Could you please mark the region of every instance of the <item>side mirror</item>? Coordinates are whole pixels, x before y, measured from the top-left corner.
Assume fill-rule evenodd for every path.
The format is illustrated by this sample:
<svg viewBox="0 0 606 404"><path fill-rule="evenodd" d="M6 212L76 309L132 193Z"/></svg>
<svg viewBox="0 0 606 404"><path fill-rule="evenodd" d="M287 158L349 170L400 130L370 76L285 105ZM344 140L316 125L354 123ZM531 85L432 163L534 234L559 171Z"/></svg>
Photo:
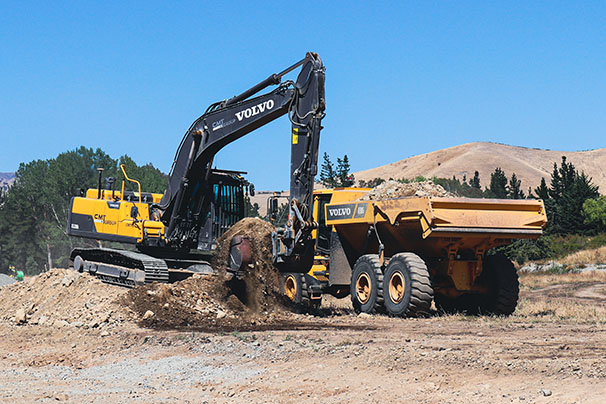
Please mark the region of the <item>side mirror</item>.
<svg viewBox="0 0 606 404"><path fill-rule="evenodd" d="M138 212L138 208L137 206L133 206L131 209L130 215L131 217L132 218L136 220L139 214Z"/></svg>
<svg viewBox="0 0 606 404"><path fill-rule="evenodd" d="M249 192L250 196L255 196L255 188L254 184L249 184Z"/></svg>
<svg viewBox="0 0 606 404"><path fill-rule="evenodd" d="M278 198L274 196L273 196L268 199L268 213L271 219L272 220L276 220L279 207L278 202Z"/></svg>

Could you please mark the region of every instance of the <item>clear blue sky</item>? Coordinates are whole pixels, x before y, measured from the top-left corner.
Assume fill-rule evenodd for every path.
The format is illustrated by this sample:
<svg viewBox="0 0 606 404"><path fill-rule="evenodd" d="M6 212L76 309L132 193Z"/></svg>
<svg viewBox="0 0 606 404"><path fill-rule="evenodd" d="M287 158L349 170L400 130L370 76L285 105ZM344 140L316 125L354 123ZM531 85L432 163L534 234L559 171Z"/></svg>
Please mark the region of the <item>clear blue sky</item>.
<svg viewBox="0 0 606 404"><path fill-rule="evenodd" d="M474 141L490 141L516 145L571 151L604 147L606 127L606 1L559 2L413 1L377 2L254 2L248 1L142 2L0 2L0 171L16 171L20 162L49 158L82 145L102 149L115 157L128 154L141 164L149 162L167 172L184 131L212 102L233 96L303 57L306 51L319 52L326 66L327 111L320 149L334 158L348 153L354 171L370 168L422 153ZM220 168L246 170L258 189L288 189L290 125L284 117L225 148L215 161Z"/></svg>

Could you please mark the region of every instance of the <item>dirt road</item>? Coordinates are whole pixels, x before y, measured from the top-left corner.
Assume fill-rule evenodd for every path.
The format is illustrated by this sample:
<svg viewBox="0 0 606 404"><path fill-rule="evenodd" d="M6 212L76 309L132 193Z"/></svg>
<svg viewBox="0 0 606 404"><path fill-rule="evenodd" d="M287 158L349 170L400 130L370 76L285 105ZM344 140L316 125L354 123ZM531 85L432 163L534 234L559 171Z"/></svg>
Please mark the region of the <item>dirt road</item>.
<svg viewBox="0 0 606 404"><path fill-rule="evenodd" d="M16 326L8 321L0 321L0 402L15 403L45 402L104 403L108 402L275 403L380 403L410 400L423 403L603 403L606 396L606 320L603 282L582 280L560 285L532 285L523 288L520 307L513 317L499 318L437 315L423 319L400 319L381 316L357 316L334 301L327 304L328 309L316 316L293 314L290 321L252 331L201 332L191 328L182 330L149 330L130 322L104 327L57 327L44 324Z"/></svg>

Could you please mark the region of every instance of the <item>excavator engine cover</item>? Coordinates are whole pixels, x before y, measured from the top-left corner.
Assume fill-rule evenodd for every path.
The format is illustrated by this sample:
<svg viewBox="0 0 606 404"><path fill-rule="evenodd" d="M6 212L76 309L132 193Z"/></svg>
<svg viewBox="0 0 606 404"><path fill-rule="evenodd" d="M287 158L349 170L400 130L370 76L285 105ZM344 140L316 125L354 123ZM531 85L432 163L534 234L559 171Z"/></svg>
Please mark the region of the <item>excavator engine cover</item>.
<svg viewBox="0 0 606 404"><path fill-rule="evenodd" d="M237 235L232 238L230 245L230 250L229 255L228 270L238 275L242 275L246 273L250 264L252 264L252 255L250 243L248 236Z"/></svg>

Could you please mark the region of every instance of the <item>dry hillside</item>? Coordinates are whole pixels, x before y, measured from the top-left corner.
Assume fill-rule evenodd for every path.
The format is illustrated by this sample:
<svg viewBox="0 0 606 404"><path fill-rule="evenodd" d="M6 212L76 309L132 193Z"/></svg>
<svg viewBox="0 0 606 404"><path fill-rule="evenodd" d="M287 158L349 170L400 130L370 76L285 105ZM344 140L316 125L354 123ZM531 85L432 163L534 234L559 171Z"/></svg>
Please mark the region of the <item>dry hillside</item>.
<svg viewBox="0 0 606 404"><path fill-rule="evenodd" d="M601 194L606 191L606 148L580 152L558 151L535 149L484 142L475 142L436 151L429 153L411 157L380 167L354 173L357 180L370 180L377 177L386 179L391 178L414 178L418 176L451 178L453 175L460 179L465 175L469 178L473 177L475 170L479 171L482 187L489 185L490 175L496 167L501 167L509 178L513 172L522 182L522 188L525 192L529 186L534 188L539 185L541 178L545 177L549 184L550 175L552 171L554 162L560 162L562 156L566 156L569 162L572 162L579 171L583 171L589 176L593 178L593 182L600 187Z"/></svg>
<svg viewBox="0 0 606 404"><path fill-rule="evenodd" d="M15 177L15 173L6 173L0 172L0 190L4 190L8 189L9 185L10 187L14 181Z"/></svg>

